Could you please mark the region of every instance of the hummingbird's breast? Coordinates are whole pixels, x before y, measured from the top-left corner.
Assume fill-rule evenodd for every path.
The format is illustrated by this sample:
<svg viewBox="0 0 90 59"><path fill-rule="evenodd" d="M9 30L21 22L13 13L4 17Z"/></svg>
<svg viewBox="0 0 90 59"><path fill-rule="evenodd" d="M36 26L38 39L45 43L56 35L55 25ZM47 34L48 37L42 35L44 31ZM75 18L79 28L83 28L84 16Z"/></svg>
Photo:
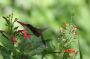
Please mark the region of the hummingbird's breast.
<svg viewBox="0 0 90 59"><path fill-rule="evenodd" d="M33 33L35 35L38 37L41 36L42 32L38 29L34 27L31 25L27 25L27 26Z"/></svg>

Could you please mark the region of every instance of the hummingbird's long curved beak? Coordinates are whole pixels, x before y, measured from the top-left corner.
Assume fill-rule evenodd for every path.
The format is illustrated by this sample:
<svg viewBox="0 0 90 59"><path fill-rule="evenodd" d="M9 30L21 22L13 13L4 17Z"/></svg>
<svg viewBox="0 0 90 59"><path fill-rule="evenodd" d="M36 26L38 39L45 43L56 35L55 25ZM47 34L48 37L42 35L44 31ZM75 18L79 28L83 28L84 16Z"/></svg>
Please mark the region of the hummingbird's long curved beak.
<svg viewBox="0 0 90 59"><path fill-rule="evenodd" d="M26 26L28 24L18 21L17 22L23 26Z"/></svg>

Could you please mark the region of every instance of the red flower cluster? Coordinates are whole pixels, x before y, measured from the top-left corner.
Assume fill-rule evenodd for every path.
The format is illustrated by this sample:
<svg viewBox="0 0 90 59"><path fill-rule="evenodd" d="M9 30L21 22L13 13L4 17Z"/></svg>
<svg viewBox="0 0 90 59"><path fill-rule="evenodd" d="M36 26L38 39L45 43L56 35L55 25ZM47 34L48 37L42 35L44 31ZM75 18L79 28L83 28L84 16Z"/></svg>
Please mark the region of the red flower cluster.
<svg viewBox="0 0 90 59"><path fill-rule="evenodd" d="M31 37L31 35L27 33L29 32L26 30L20 30L17 32L21 32L23 35L25 39L30 39Z"/></svg>
<svg viewBox="0 0 90 59"><path fill-rule="evenodd" d="M68 49L63 52L71 53L75 53L77 52L73 49Z"/></svg>

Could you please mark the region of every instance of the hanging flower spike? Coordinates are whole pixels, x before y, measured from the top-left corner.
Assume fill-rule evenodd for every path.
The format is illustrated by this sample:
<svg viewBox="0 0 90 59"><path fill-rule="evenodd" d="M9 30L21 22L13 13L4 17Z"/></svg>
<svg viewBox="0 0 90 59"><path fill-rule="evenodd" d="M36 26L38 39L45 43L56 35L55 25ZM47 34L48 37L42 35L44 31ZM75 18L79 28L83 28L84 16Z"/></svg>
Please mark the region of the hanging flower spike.
<svg viewBox="0 0 90 59"><path fill-rule="evenodd" d="M70 53L75 53L77 52L73 49L68 49L63 52Z"/></svg>
<svg viewBox="0 0 90 59"><path fill-rule="evenodd" d="M11 42L15 44L17 41L16 37L14 35L11 40L13 41Z"/></svg>
<svg viewBox="0 0 90 59"><path fill-rule="evenodd" d="M20 30L17 32L21 32L23 35L25 39L30 39L31 37L31 35L27 33L29 32L26 30Z"/></svg>

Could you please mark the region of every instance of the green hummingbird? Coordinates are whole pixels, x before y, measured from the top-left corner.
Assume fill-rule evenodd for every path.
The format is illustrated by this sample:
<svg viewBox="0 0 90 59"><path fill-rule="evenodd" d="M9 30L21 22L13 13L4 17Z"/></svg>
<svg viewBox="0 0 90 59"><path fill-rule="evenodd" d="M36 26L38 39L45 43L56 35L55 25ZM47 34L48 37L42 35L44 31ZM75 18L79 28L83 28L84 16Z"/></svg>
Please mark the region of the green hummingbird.
<svg viewBox="0 0 90 59"><path fill-rule="evenodd" d="M27 28L32 31L33 34L38 37L41 37L42 42L46 47L46 43L43 36L43 31L47 29L40 29L33 26L31 24L25 23L18 21L17 22L23 26L25 28Z"/></svg>

